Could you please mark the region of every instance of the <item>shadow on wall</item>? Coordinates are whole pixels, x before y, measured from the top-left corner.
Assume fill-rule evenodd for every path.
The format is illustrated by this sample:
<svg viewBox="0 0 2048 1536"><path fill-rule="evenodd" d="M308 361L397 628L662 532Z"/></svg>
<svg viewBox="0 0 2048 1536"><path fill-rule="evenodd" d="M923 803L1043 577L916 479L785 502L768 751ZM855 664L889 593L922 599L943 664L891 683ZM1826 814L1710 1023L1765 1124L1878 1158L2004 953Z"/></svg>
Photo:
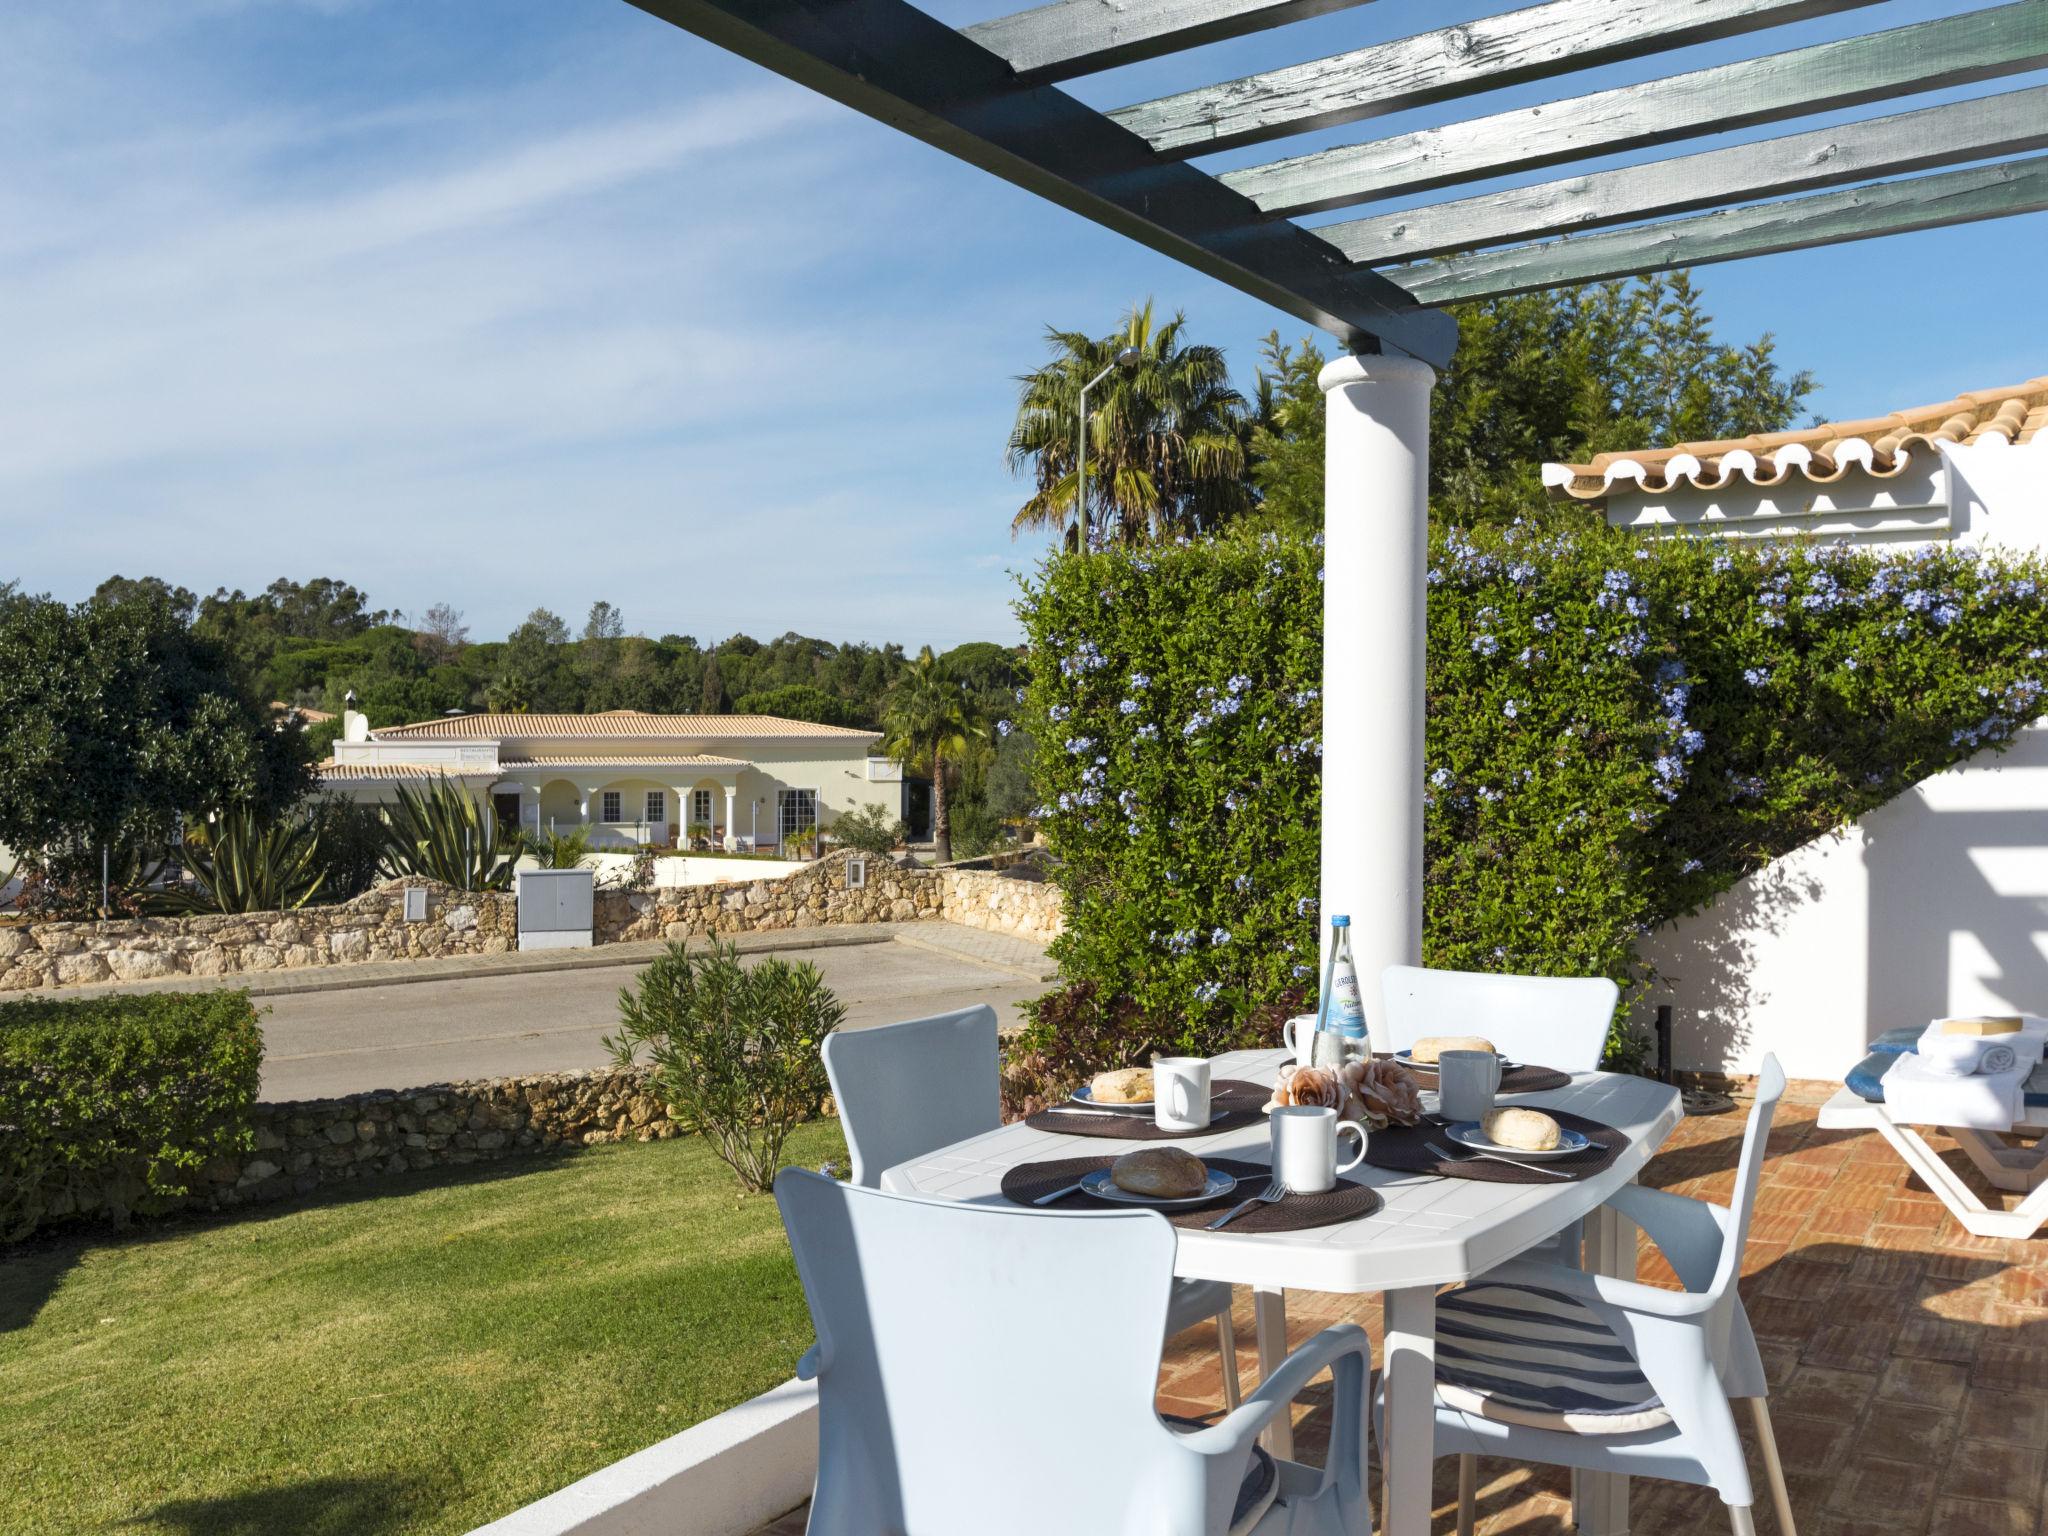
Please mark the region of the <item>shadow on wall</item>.
<svg viewBox="0 0 2048 1536"><path fill-rule="evenodd" d="M1643 951L1665 981L1648 1000L1675 1004L1675 1052L1680 1068L1747 1074L1765 1051L1776 1051L1791 1076L1839 1079L1878 1033L1944 1014L2017 1009L2048 1013L2048 722L2023 731L2005 755L1986 753L1916 786L1840 833L1815 840L1742 881L1709 908L1658 930Z"/></svg>

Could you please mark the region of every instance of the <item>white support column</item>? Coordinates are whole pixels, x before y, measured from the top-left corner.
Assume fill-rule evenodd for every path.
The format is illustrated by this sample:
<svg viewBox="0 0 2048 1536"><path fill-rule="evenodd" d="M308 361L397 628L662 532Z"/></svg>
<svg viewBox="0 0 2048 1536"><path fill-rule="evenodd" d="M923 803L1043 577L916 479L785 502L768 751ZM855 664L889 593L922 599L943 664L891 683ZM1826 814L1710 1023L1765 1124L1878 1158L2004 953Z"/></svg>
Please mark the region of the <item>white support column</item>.
<svg viewBox="0 0 2048 1536"><path fill-rule="evenodd" d="M1378 978L1385 965L1420 963L1423 861L1423 748L1426 629L1425 598L1429 408L1435 372L1424 363L1404 357L1347 355L1324 367L1319 380L1327 398L1320 923L1347 912L1375 1050L1387 1050Z"/></svg>
<svg viewBox="0 0 2048 1536"><path fill-rule="evenodd" d="M737 785L735 781L724 784L725 810L725 847L729 852L737 847L736 807Z"/></svg>

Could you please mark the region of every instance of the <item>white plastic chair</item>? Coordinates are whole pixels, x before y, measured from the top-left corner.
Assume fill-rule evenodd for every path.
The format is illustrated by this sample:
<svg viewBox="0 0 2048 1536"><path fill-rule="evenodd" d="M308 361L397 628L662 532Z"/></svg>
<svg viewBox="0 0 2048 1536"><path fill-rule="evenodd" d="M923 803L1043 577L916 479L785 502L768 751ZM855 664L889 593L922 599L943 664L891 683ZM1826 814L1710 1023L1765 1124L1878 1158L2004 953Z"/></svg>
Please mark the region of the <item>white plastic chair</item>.
<svg viewBox="0 0 2048 1536"><path fill-rule="evenodd" d="M1598 1070L1618 1000L1618 985L1605 977L1547 977L1449 971L1396 964L1382 971L1382 999L1387 1033L1395 1051L1407 1051L1417 1040L1434 1035L1479 1035L1488 1038L1508 1059L1575 1072Z"/></svg>
<svg viewBox="0 0 2048 1536"><path fill-rule="evenodd" d="M997 1018L992 1008L982 1005L928 1018L829 1034L821 1050L851 1158L853 1183L877 1189L884 1170L997 1128L1001 1125ZM1176 1281L1166 1327L1169 1335L1215 1318L1222 1364L1223 1402L1233 1409L1241 1399L1230 1286L1224 1282Z"/></svg>
<svg viewBox="0 0 2048 1536"><path fill-rule="evenodd" d="M1365 1397L1370 1367L1370 1340L1356 1325L1331 1327L1306 1343L1245 1403L1212 1427L1179 1431L1159 1419L1154 1401L1176 1237L1157 1213L1054 1214L893 1195L786 1168L774 1185L817 1334L797 1373L819 1384L819 1461L808 1536L1037 1536L1048 1529L1088 1536L1359 1536L1371 1530L1365 1483ZM1254 1440L1324 1368L1335 1376L1332 1436L1325 1470L1279 1460L1276 1479L1267 1479ZM1271 1504L1236 1512L1249 1478L1275 1487Z"/></svg>
<svg viewBox="0 0 2048 1536"><path fill-rule="evenodd" d="M1738 1300L1737 1283L1773 1113L1785 1087L1785 1076L1774 1057L1765 1057L1743 1139L1733 1209L1638 1186L1625 1187L1609 1203L1640 1225L1667 1257L1686 1289L1676 1292L1558 1265L1517 1259L1437 1298L1437 1453L1460 1455L1459 1536L1472 1533L1476 1455L1707 1485L1720 1493L1736 1536L1753 1536L1752 1487L1732 1407L1734 1399L1749 1398L1781 1533L1797 1536L1766 1403L1767 1385L1754 1338Z"/></svg>

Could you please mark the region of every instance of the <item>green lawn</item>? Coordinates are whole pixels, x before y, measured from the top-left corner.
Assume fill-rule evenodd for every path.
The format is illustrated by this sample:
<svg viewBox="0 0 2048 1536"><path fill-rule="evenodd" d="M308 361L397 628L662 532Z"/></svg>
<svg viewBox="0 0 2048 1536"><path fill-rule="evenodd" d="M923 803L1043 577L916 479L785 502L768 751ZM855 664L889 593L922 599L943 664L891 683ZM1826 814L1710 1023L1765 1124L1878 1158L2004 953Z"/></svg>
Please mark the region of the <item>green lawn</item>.
<svg viewBox="0 0 2048 1536"><path fill-rule="evenodd" d="M0 1260L0 1533L132 1531L142 1536L396 1536L400 1533L460 1533L789 1378L811 1330L772 1197L747 1196L698 1139L596 1148L550 1161L508 1161L450 1176L409 1175L262 1212L97 1237L34 1242ZM845 1156L836 1123L802 1127L787 1154L799 1166Z"/></svg>

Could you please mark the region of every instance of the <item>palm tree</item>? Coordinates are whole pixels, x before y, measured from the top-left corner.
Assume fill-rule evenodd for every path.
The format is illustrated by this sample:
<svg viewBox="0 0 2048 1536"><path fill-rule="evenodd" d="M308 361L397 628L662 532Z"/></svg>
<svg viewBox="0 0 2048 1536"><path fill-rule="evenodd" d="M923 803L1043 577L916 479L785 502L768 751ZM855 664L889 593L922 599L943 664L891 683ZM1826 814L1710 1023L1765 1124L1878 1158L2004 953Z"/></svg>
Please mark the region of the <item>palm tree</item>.
<svg viewBox="0 0 2048 1536"><path fill-rule="evenodd" d="M964 751L970 741L986 736L987 727L980 701L939 662L927 645L899 676L884 705L884 748L910 771L929 770L933 785L933 830L937 862L951 861L951 840L946 793L947 757Z"/></svg>
<svg viewBox="0 0 2048 1536"><path fill-rule="evenodd" d="M1013 519L1013 534L1028 528L1066 529L1070 547L1078 540L1075 529L1077 408L1080 389L1128 346L1141 354L1136 368L1114 370L1090 391L1088 477L1092 524L1107 537L1133 543L1212 530L1252 507L1243 429L1248 413L1245 398L1229 384L1224 354L1212 345L1182 344L1183 314L1156 326L1150 300L1129 312L1119 332L1099 340L1080 333L1047 329L1055 358L1023 379L1020 406L1007 453L1013 473L1030 467L1036 490Z"/></svg>

